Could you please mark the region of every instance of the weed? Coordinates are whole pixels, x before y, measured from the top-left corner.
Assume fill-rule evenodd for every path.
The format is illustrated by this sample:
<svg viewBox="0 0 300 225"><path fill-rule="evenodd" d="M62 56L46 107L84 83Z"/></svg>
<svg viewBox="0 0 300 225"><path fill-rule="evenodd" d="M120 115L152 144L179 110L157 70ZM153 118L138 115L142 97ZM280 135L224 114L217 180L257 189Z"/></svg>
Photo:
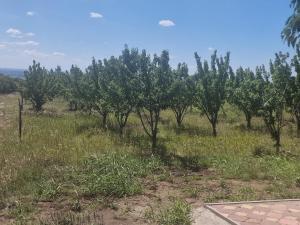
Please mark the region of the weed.
<svg viewBox="0 0 300 225"><path fill-rule="evenodd" d="M41 201L50 201L54 199L59 195L61 187L54 179L51 179L47 181L42 181L37 184L38 186L36 190L36 198Z"/></svg>
<svg viewBox="0 0 300 225"><path fill-rule="evenodd" d="M144 177L153 173L161 168L162 168L161 162L156 158L152 157L148 159L144 159L140 157L132 155L120 153L108 153L98 157L91 157L86 161L84 166L85 168L83 178L86 189L85 194L90 195L101 194L108 197L112 196L115 197L120 197L134 195L142 192L142 187L141 183L138 178Z"/></svg>
<svg viewBox="0 0 300 225"><path fill-rule="evenodd" d="M165 209L160 212L158 216L158 221L160 225L190 225L192 224L191 215L191 208L189 204L184 201L177 199L176 199Z"/></svg>

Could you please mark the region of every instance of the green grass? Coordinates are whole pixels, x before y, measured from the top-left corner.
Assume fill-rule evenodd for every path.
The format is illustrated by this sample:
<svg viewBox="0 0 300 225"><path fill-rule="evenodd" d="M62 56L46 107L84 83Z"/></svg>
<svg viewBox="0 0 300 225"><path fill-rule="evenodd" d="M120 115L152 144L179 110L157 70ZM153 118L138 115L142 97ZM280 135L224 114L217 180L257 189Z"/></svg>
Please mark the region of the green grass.
<svg viewBox="0 0 300 225"><path fill-rule="evenodd" d="M162 165L159 159L151 156L147 159L119 152L120 153L107 153L99 157L92 157L87 160L84 165L85 169L77 175L82 178L82 185L85 189L84 194L91 196L98 194L101 194L106 197L118 197L129 196L142 193L143 188L141 182L137 179L139 178L148 176L154 172L162 171Z"/></svg>
<svg viewBox="0 0 300 225"><path fill-rule="evenodd" d="M79 112L73 113L66 110L67 104L59 99L45 106L46 112L38 116L30 112L30 106L26 104L24 116L24 125L22 143L18 139L16 113L17 100L15 95L1 95L0 101L5 103L5 114L9 122L0 131L0 205L6 205L15 200L27 202L40 201L54 201L59 198L66 196L73 199L83 196L107 196L120 197L143 193L145 179L153 183L162 181L171 182L177 178L172 175L171 171L176 170L183 174L189 171L196 173L193 177L184 177L185 182L182 188L189 197L198 198L205 201L242 200L254 200L267 198L295 198L300 196L299 180L300 168L300 139L296 138L296 129L294 124L289 123L284 127L282 137L282 148L286 154L276 155L273 143L260 118L254 118L252 130L246 130L243 116L237 109L226 104L224 108L225 113L221 112L218 127L218 137L214 138L211 134L211 127L206 118L202 116L195 110L189 112L183 123L183 128L177 128L173 113L167 110L162 113L162 122L159 126L159 146L165 149L167 153L179 156L163 162L150 154L150 143L136 115L132 114L129 119L123 138L120 138L116 128L116 123L111 115L108 131L101 129L101 119L99 115L89 115ZM202 171L210 171L206 179L227 181L234 180L249 182L262 182L267 186L262 191L254 188L241 187L237 190L232 190L228 188L217 187L217 191L211 190L207 186L208 195L204 196L200 190L191 185ZM22 215L32 210L19 210ZM18 210L13 215L17 218Z"/></svg>
<svg viewBox="0 0 300 225"><path fill-rule="evenodd" d="M148 217L154 221L155 221L160 225L190 225L192 224L191 213L191 206L186 202L182 200L178 199L174 199L168 206L156 214L155 215L155 211L152 215L148 213Z"/></svg>

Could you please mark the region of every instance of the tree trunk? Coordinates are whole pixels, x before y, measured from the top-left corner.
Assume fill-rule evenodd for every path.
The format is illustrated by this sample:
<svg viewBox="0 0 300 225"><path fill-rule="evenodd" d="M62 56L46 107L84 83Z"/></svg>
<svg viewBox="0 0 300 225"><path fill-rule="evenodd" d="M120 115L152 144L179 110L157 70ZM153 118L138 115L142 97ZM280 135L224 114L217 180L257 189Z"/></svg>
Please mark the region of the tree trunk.
<svg viewBox="0 0 300 225"><path fill-rule="evenodd" d="M181 116L176 116L176 119L178 127L181 127L182 125L182 121Z"/></svg>
<svg viewBox="0 0 300 225"><path fill-rule="evenodd" d="M251 127L251 121L252 117L250 115L246 115L247 127L249 129L251 129L252 125Z"/></svg>
<svg viewBox="0 0 300 225"><path fill-rule="evenodd" d="M155 153L157 152L157 134L155 131L152 135L151 139L152 141L152 152Z"/></svg>
<svg viewBox="0 0 300 225"><path fill-rule="evenodd" d="M300 138L300 116L296 116L297 130L297 137Z"/></svg>
<svg viewBox="0 0 300 225"><path fill-rule="evenodd" d="M119 125L119 136L122 137L123 137L123 133L124 127L122 124L120 127Z"/></svg>
<svg viewBox="0 0 300 225"><path fill-rule="evenodd" d="M152 151L153 153L157 153L157 138L158 128L159 112L155 112L155 115L153 119L154 119L153 121L154 123L152 127L152 132L151 130L152 135L151 140L152 138Z"/></svg>
<svg viewBox="0 0 300 225"><path fill-rule="evenodd" d="M280 134L278 131L278 133L275 138L276 138L275 149L276 147L276 154L279 154L280 152L280 146L281 148L280 139Z"/></svg>
<svg viewBox="0 0 300 225"><path fill-rule="evenodd" d="M217 136L216 123L217 122L212 122L213 136L216 137Z"/></svg>
<svg viewBox="0 0 300 225"><path fill-rule="evenodd" d="M107 119L108 113L103 113L102 116L102 127L106 129L107 129Z"/></svg>

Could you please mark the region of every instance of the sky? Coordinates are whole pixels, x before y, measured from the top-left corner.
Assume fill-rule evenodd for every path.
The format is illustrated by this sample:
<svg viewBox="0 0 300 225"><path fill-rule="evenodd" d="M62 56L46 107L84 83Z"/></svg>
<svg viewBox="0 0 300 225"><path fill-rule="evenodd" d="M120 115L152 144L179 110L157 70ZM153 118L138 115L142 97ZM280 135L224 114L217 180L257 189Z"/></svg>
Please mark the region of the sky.
<svg viewBox="0 0 300 225"><path fill-rule="evenodd" d="M289 5L289 0L152 0L0 0L0 68L17 68L26 69L34 59L47 68L52 68L59 65L64 69L69 69L71 65L75 64L83 68L90 64L92 58L101 59L120 54L126 43L131 48L145 49L151 54L160 54L162 50L168 50L170 54L170 63L174 68L180 62L186 62L189 66L191 72L195 72L196 64L193 52L197 52L204 59L208 59L215 49L221 55L225 55L228 50L231 54L231 66L236 69L240 66L254 68L258 65L267 64L277 51L294 53L294 50L281 40L280 34L286 20L292 11Z"/></svg>

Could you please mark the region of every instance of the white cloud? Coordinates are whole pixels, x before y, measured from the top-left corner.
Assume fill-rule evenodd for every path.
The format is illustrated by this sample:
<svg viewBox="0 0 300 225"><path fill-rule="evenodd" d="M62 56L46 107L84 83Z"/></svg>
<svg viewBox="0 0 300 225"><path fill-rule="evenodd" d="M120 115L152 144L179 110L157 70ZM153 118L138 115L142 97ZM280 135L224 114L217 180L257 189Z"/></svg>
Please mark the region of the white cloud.
<svg viewBox="0 0 300 225"><path fill-rule="evenodd" d="M25 15L30 16L34 16L36 13L32 11L29 11L25 13L27 14Z"/></svg>
<svg viewBox="0 0 300 225"><path fill-rule="evenodd" d="M39 42L33 41L26 41L22 42L10 42L13 44L21 46L38 46L39 44Z"/></svg>
<svg viewBox="0 0 300 225"><path fill-rule="evenodd" d="M7 47L6 46L5 44L1 44L0 42L0 49L3 48Z"/></svg>
<svg viewBox="0 0 300 225"><path fill-rule="evenodd" d="M19 41L17 42L0 42L0 45L9 47L13 47L28 46L35 46L35 47L39 45L39 42L31 41Z"/></svg>
<svg viewBox="0 0 300 225"><path fill-rule="evenodd" d="M65 53L59 52L53 52L53 55L56 56L61 56L61 57L65 56Z"/></svg>
<svg viewBox="0 0 300 225"><path fill-rule="evenodd" d="M208 50L211 51L215 51L215 48L211 47L209 47Z"/></svg>
<svg viewBox="0 0 300 225"><path fill-rule="evenodd" d="M170 27L175 26L175 24L172 20L166 19L168 20L161 20L159 21L159 25L165 27Z"/></svg>
<svg viewBox="0 0 300 225"><path fill-rule="evenodd" d="M103 18L103 15L99 13L95 12L90 12L90 18Z"/></svg>
<svg viewBox="0 0 300 225"><path fill-rule="evenodd" d="M28 50L24 50L24 53L27 55L35 57L48 57L49 55L45 53L41 52L38 51L33 49L34 50L30 50L26 49Z"/></svg>
<svg viewBox="0 0 300 225"><path fill-rule="evenodd" d="M35 34L31 32L25 33L24 34L21 30L14 28L8 28L10 29L6 30L6 32L10 37L15 38L19 38L30 37L35 36Z"/></svg>
<svg viewBox="0 0 300 225"><path fill-rule="evenodd" d="M13 28L8 28L10 29L6 30L6 33L12 37L17 38L21 37L22 36L22 32L20 30Z"/></svg>
<svg viewBox="0 0 300 225"><path fill-rule="evenodd" d="M34 34L36 33L29 32L24 35L31 37L36 35Z"/></svg>

